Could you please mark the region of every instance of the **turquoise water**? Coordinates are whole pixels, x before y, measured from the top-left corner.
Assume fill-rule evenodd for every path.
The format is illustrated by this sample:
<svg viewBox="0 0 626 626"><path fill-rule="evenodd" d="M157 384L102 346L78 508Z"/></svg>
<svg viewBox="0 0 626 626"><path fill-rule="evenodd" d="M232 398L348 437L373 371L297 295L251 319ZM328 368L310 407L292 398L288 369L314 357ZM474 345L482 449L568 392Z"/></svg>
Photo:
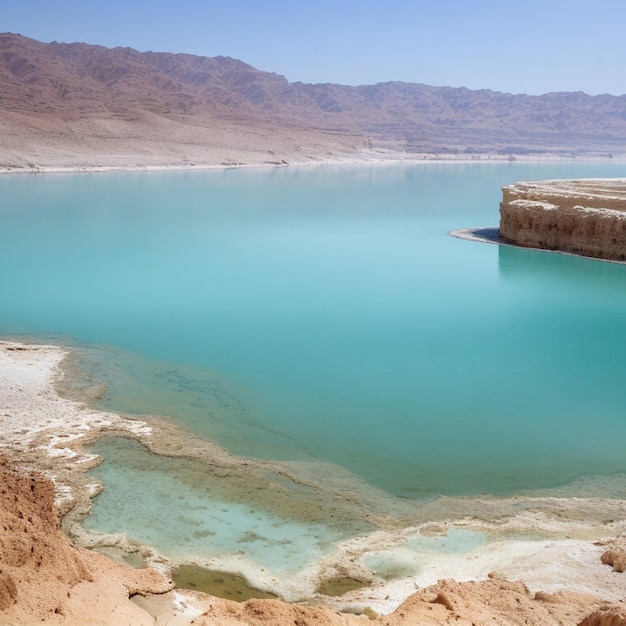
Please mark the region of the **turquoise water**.
<svg viewBox="0 0 626 626"><path fill-rule="evenodd" d="M347 533L317 522L289 520L242 500L221 497L214 477L207 475L206 467L189 459L169 459L165 466L163 459L144 450L135 442L119 438L108 441L104 439L93 448L95 452L106 456L107 461L98 468L97 475L105 486L104 492L98 497L94 511L85 521L85 528L112 533L127 531L136 542L155 547L170 558L187 559L200 556L225 557L235 554L245 554L246 560L281 575L295 572L330 554L336 541L347 538Z"/></svg>
<svg viewBox="0 0 626 626"><path fill-rule="evenodd" d="M626 175L623 164L601 163L351 166L133 174L0 176L0 271L2 290L0 333L66 337L88 349L84 366L110 385L103 403L106 408L174 417L193 431L220 442L237 454L274 459L332 461L390 493L406 497L487 493L500 494L561 484L580 476L626 472L626 418L622 395L626 384L626 266L458 240L446 235L451 228L497 226L501 185L520 180Z"/></svg>

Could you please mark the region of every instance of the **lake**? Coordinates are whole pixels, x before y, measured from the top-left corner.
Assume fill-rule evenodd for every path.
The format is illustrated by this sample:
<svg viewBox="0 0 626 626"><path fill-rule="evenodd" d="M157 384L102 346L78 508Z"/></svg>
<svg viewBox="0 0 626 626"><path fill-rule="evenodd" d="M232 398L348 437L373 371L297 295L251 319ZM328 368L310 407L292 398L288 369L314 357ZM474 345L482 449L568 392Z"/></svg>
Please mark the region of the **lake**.
<svg viewBox="0 0 626 626"><path fill-rule="evenodd" d="M298 463L325 462L392 496L412 500L487 494L506 496L524 491L565 486L584 476L611 476L626 472L624 390L626 383L626 266L550 253L458 240L446 234L456 228L498 226L501 186L519 180L625 176L623 163L581 161L344 166L111 174L8 175L0 177L1 333L33 336L77 346L90 377L108 384L102 407L140 415L164 415L241 456ZM100 448L105 457L121 459L98 468L106 485L122 484L140 452L113 442Z"/></svg>

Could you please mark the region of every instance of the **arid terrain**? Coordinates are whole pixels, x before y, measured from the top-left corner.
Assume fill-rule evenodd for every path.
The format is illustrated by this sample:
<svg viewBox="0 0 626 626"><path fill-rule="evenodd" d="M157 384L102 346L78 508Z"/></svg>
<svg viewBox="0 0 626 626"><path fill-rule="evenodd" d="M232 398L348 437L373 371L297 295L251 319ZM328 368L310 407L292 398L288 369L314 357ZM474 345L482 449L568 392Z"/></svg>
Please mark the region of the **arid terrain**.
<svg viewBox="0 0 626 626"><path fill-rule="evenodd" d="M169 625L224 626L279 626L293 624L304 626L345 626L361 624L378 624L382 626L439 625L479 626L497 624L540 626L562 625L599 626L626 626L626 609L587 595L568 591L532 594L522 582L510 582L495 573L486 581L460 583L444 580L411 596L389 616L342 614L325 607L286 604L277 600L250 600L239 603L188 591L172 590L173 583L153 569L135 569L115 563L106 557L74 546L60 533L58 516L54 504L54 484L39 474L20 472L4 458L0 458L0 523L4 529L0 539L0 625L27 626L38 623L80 626L87 624L109 626ZM603 560L616 570L616 577L626 566L624 547L613 546L604 553Z"/></svg>
<svg viewBox="0 0 626 626"><path fill-rule="evenodd" d="M357 86L294 83L231 58L105 48L81 43L42 43L16 34L0 33L0 171L260 165L384 159L562 157L624 157L626 153L626 96L555 93L532 96L394 82ZM600 541L553 542L543 550L541 564L533 553L506 564L509 569L457 583L449 577L402 595L404 602L386 615L368 608L348 614L330 602L293 603L256 599L238 603L174 587L166 572L150 568L134 569L70 541L71 512L94 496L81 476L94 461L81 447L81 439L102 429L138 438L147 429L142 423L96 412L60 398L54 387L59 350L0 341L0 625L27 626L37 623L66 625L249 626L378 624L382 626L437 625L626 626L626 541L622 529L621 501L615 501L616 515L605 522L607 538ZM571 552L573 545L587 547L584 558ZM546 587L529 584L547 572ZM72 493L70 478L85 489Z"/></svg>
<svg viewBox="0 0 626 626"><path fill-rule="evenodd" d="M626 538L623 533L623 504L618 500L610 505L613 520L605 520L599 530L603 538L540 542L527 554L513 550L505 558L494 561L484 555L496 568L468 578L466 570L480 555L468 555L433 584L411 585L388 612L370 608L377 590L366 587L358 605L314 593L309 600L291 604L275 599L253 599L240 603L174 587L161 559L149 557L145 568L135 569L71 542L60 526L72 537L81 534L76 522L98 488L84 472L97 461L84 447L85 442L106 432L124 433L126 437L155 438L157 425L91 409L87 405L60 397L54 387L65 351L53 346L42 346L4 341L0 343L0 539L0 625L27 626L37 623L66 625L241 626L281 625L320 626L374 624L385 626L441 625L626 626L625 604ZM211 462L234 470L233 458L217 449ZM176 443L170 427L164 441ZM102 549L97 536L96 542L80 541ZM588 505L602 507L599 501ZM451 580L452 575L466 582Z"/></svg>
<svg viewBox="0 0 626 626"><path fill-rule="evenodd" d="M13 33L0 34L0 168L188 166L193 165L281 164L352 158L360 159L445 157L478 158L482 155L553 155L570 157L626 155L626 96L551 93L539 96L395 82L358 86L291 82L277 74L260 71L241 61L226 57L207 58L183 54L141 52L128 48L109 49L82 43L42 43Z"/></svg>

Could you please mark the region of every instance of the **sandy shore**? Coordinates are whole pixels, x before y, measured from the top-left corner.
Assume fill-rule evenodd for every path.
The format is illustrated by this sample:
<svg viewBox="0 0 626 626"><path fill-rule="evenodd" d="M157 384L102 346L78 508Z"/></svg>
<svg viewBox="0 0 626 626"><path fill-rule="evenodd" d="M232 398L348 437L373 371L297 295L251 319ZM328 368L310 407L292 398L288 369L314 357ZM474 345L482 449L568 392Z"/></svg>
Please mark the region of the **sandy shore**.
<svg viewBox="0 0 626 626"><path fill-rule="evenodd" d="M347 476L328 486L315 485L312 477L289 466L234 457L220 447L187 435L166 419L136 419L92 409L88 401L103 392L97 383L81 386L82 401L59 396L58 386L68 348L3 340L0 345L0 453L24 470L38 470L54 482L54 500L63 519L63 530L75 543L117 556L135 554L167 578L174 564L148 546L139 546L122 535L113 537L85 531L81 524L101 486L85 472L99 461L84 447L108 432L137 439L157 454L195 456L224 477L232 491L251 484L253 492L262 492L265 484L279 475L294 488L285 488L283 510L304 508L300 515L335 515L349 523L359 516L367 517L374 530L338 543L335 553L299 574L282 580L229 559L211 563L214 568L242 573L256 587L277 593L283 598L324 605L331 610L396 615L409 596L446 578L508 588L502 581L522 581L531 600L537 592L581 594L578 616L591 612L602 601L620 604L626 597L626 578L600 559L610 546L621 551L626 537L626 502L623 478L573 485L571 495L544 493L505 499L480 498L440 499L427 503L407 503L399 508L383 495L362 485L359 500ZM189 623L216 602L182 590L152 597L147 590L144 610L170 616L163 623ZM483 533L488 540L456 551L407 550L406 542L418 538L442 538L463 531ZM365 587L334 598L316 592L321 581L340 575L364 581ZM386 563L410 563L413 567L410 575L386 577L367 568L373 559ZM208 621L195 623L258 623ZM569 621L529 623L580 623Z"/></svg>
<svg viewBox="0 0 626 626"><path fill-rule="evenodd" d="M96 155L92 159L64 157L53 155L42 158L40 162L27 165L0 165L0 174L44 174L134 172L193 171L245 168L291 167L329 165L383 165L406 164L461 164L525 162L536 163L572 162L582 160L586 162L626 162L626 155L610 158L591 155L582 159L568 158L560 154L531 155L521 155L512 160L505 155L497 154L487 154L468 156L459 154L441 155L429 153L413 153L386 151L381 150L303 156L297 153L287 153L288 158L274 161L254 152L240 154L240 158L225 162L220 153L212 154L210 150L194 163L187 159L179 160L164 159L158 155L143 158L132 155L125 158L118 155ZM0 148L0 161L4 158Z"/></svg>

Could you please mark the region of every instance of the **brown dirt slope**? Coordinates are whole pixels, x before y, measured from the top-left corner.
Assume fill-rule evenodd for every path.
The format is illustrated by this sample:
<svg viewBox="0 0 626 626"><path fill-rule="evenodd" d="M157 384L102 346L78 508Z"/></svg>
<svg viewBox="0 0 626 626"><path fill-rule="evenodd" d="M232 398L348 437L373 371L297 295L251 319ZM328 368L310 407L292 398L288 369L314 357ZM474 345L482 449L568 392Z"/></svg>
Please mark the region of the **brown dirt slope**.
<svg viewBox="0 0 626 626"><path fill-rule="evenodd" d="M29 625L36 623L59 624L153 624L152 618L128 599L131 595L164 592L171 588L171 583L154 570L135 570L116 564L103 556L74 547L59 531L59 521L54 505L54 486L50 481L34 473L22 474L4 460L0 461L0 624Z"/></svg>

